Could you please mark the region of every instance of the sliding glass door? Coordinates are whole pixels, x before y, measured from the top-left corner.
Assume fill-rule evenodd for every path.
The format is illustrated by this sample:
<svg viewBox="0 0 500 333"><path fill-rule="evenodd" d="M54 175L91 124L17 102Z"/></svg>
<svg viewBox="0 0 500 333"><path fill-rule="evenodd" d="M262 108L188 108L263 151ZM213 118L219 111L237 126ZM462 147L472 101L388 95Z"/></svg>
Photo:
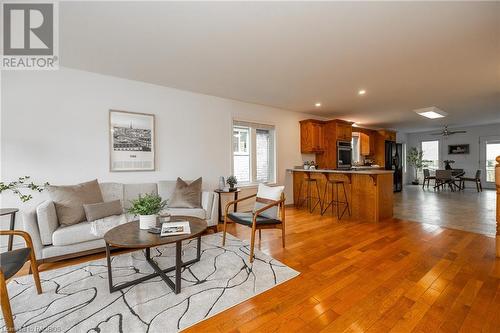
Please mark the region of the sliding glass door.
<svg viewBox="0 0 500 333"><path fill-rule="evenodd" d="M481 176L484 187L491 188L495 188L495 173L496 157L500 155L500 136L493 136L489 137L484 137L480 139L480 160Z"/></svg>

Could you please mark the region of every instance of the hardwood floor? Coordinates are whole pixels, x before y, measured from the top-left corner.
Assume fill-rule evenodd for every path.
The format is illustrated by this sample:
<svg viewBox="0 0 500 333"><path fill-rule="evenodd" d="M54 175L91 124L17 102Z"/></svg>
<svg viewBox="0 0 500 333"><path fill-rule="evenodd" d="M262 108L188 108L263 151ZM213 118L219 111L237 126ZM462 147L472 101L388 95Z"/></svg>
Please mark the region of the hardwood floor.
<svg viewBox="0 0 500 333"><path fill-rule="evenodd" d="M260 249L302 273L298 277L219 314L188 329L187 332L417 332L500 332L500 260L495 259L495 246L493 238L458 230L447 229L434 225L402 221L397 219L378 223L362 223L351 221L337 221L329 216L312 215L304 210L287 208L287 246L282 250L280 231L263 230ZM249 239L251 229L230 224L229 232L240 238ZM42 270L77 262L73 260L62 263L41 265ZM100 257L92 256L78 261Z"/></svg>

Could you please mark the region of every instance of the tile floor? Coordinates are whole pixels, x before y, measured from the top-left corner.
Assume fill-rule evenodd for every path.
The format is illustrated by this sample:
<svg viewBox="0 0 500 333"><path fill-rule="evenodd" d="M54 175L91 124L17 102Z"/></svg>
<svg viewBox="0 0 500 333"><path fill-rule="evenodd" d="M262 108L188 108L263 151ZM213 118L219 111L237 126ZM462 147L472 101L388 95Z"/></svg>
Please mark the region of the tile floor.
<svg viewBox="0 0 500 333"><path fill-rule="evenodd" d="M433 224L466 231L474 232L491 236L495 235L496 229L496 191L484 189L484 191L479 193L471 187L464 191L452 192L450 190L440 191L435 191L431 188L427 189L423 189L419 186L406 185L401 193L395 193L394 212L394 217L407 220Z"/></svg>

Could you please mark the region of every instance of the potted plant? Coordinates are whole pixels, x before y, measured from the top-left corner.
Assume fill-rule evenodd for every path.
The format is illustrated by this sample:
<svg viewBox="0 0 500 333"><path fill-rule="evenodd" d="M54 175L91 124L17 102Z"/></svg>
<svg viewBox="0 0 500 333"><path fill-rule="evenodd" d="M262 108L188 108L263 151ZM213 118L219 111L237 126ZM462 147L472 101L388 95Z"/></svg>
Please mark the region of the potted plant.
<svg viewBox="0 0 500 333"><path fill-rule="evenodd" d="M419 183L418 175L418 171L427 166L426 162L428 161L424 160L423 159L423 151L419 151L416 147L411 147L408 153L407 160L408 164L414 168L415 174L414 180L412 182L413 185L418 185Z"/></svg>
<svg viewBox="0 0 500 333"><path fill-rule="evenodd" d="M226 182L229 186L229 190L232 191L236 190L234 186L237 184L237 180L235 176L233 175L232 175L227 178Z"/></svg>
<svg viewBox="0 0 500 333"><path fill-rule="evenodd" d="M140 225L140 229L148 229L156 226L157 217L161 210L163 210L167 204L167 201L163 201L159 195L153 194L144 194L146 195L141 195L136 199L131 201L131 207L127 211L132 214L139 217Z"/></svg>
<svg viewBox="0 0 500 333"><path fill-rule="evenodd" d="M443 161L445 165L445 170L452 170L452 168L450 164L452 164L456 162L453 160L445 160Z"/></svg>
<svg viewBox="0 0 500 333"><path fill-rule="evenodd" d="M22 176L24 177L19 177L17 181L13 181L8 183L0 182L0 193L6 191L10 191L14 194L19 197L19 198L23 203L28 201L32 199L32 194L23 194L22 190L27 189L36 192L43 192L49 184L48 182L41 185L38 185L30 181L30 176Z"/></svg>

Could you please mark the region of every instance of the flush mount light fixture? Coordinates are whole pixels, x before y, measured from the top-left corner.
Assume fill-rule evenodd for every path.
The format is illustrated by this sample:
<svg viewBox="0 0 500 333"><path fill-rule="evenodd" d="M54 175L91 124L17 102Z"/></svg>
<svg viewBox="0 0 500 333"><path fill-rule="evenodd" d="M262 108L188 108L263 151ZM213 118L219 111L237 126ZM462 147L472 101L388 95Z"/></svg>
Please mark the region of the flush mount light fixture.
<svg viewBox="0 0 500 333"><path fill-rule="evenodd" d="M434 106L430 107L424 108L414 110L416 113L424 117L431 119L436 119L446 117L447 113Z"/></svg>
<svg viewBox="0 0 500 333"><path fill-rule="evenodd" d="M358 95L365 95L366 94L366 90L362 89L358 91Z"/></svg>
<svg viewBox="0 0 500 333"><path fill-rule="evenodd" d="M315 107L321 107L322 104L320 102L316 102L318 103L315 103Z"/></svg>

